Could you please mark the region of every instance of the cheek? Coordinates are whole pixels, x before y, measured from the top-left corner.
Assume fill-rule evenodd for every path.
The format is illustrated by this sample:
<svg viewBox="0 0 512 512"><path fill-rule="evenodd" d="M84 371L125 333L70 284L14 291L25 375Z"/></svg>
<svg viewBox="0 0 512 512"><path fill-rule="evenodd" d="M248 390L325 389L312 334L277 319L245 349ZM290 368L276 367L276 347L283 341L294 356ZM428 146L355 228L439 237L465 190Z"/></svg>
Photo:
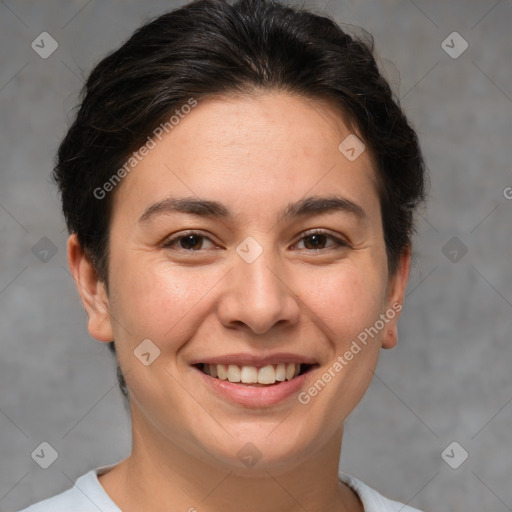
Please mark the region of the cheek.
<svg viewBox="0 0 512 512"><path fill-rule="evenodd" d="M300 295L306 297L305 302L328 327L337 344L343 345L354 338L366 328L374 324L382 310L383 299L385 291L385 281L376 265L368 265L364 267L346 265L316 280L307 279L308 287Z"/></svg>
<svg viewBox="0 0 512 512"><path fill-rule="evenodd" d="M111 301L111 308L112 316L121 320L125 329L129 333L129 337L135 340L149 338L160 344L165 339L173 338L194 316L194 312L200 311L199 305L202 297L211 286L209 277L197 269L171 267L170 263L155 262L150 258L140 257L117 267L118 271L112 276L113 288L116 292ZM118 332L122 337L124 332Z"/></svg>

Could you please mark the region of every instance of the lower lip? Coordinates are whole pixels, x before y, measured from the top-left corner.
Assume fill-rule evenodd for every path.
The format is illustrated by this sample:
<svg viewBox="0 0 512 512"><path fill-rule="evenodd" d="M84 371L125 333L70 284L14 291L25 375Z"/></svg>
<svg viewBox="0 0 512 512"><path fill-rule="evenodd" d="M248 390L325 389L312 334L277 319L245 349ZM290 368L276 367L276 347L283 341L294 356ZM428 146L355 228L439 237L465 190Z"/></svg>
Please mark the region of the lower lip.
<svg viewBox="0 0 512 512"><path fill-rule="evenodd" d="M304 386L307 378L315 370L311 368L308 372L286 381L263 387L257 387L248 385L238 384L212 377L207 375L197 368L194 369L208 386L217 394L234 402L247 407L262 408L277 404L293 396L296 396Z"/></svg>

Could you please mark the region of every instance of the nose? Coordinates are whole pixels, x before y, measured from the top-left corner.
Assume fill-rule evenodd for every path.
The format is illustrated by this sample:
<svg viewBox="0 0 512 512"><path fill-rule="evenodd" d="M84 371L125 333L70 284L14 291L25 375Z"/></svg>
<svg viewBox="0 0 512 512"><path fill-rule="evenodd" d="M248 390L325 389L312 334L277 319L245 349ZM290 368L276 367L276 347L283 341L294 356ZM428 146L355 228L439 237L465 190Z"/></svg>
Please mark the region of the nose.
<svg viewBox="0 0 512 512"><path fill-rule="evenodd" d="M289 326L296 324L299 320L300 312L300 303L296 292L292 289L293 285L283 272L278 260L265 255L271 251L264 251L254 262L248 263L236 255L234 267L230 272L224 290L218 303L217 313L223 325L228 328L248 328L252 333L260 335L266 333L276 325Z"/></svg>

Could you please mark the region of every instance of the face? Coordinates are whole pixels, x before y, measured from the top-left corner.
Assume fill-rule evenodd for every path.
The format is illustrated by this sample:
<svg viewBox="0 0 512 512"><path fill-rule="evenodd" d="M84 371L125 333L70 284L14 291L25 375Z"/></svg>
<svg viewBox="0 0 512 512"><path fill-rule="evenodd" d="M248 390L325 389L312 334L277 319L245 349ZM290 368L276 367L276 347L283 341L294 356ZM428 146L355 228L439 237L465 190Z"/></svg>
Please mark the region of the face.
<svg viewBox="0 0 512 512"><path fill-rule="evenodd" d="M340 115L325 104L281 93L268 93L248 98L208 99L201 102L141 160L115 191L110 236L109 293L97 281L85 301L91 335L105 342L115 338L119 361L130 391L133 426L162 447L176 446L198 459L232 468L244 467L238 451L250 441L262 456L259 467L291 466L307 459L331 441L368 387L382 346L389 348L396 342L396 324L409 270L409 255L403 257L396 275L389 277L374 167L368 149L351 162L338 147L351 132Z"/></svg>

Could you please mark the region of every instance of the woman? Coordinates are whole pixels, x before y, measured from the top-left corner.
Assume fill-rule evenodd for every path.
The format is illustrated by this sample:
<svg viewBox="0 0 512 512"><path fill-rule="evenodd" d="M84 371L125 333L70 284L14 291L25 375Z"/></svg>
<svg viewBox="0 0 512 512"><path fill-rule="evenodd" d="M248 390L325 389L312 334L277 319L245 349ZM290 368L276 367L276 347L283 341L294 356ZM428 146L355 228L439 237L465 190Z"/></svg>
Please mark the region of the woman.
<svg viewBox="0 0 512 512"><path fill-rule="evenodd" d="M409 275L414 210L424 198L424 166L417 138L376 66L371 46L346 34L330 19L261 0L241 0L233 5L220 0L198 0L162 16L139 29L121 48L99 63L88 78L81 107L60 148L55 173L69 230L68 261L87 315L91 336L110 345L117 357L120 385L130 405L133 438L131 455L117 464L98 468L79 478L72 489L26 509L31 512L177 510L202 511L413 511L338 470L344 421L368 389L381 348L391 348L397 343L397 324Z"/></svg>

